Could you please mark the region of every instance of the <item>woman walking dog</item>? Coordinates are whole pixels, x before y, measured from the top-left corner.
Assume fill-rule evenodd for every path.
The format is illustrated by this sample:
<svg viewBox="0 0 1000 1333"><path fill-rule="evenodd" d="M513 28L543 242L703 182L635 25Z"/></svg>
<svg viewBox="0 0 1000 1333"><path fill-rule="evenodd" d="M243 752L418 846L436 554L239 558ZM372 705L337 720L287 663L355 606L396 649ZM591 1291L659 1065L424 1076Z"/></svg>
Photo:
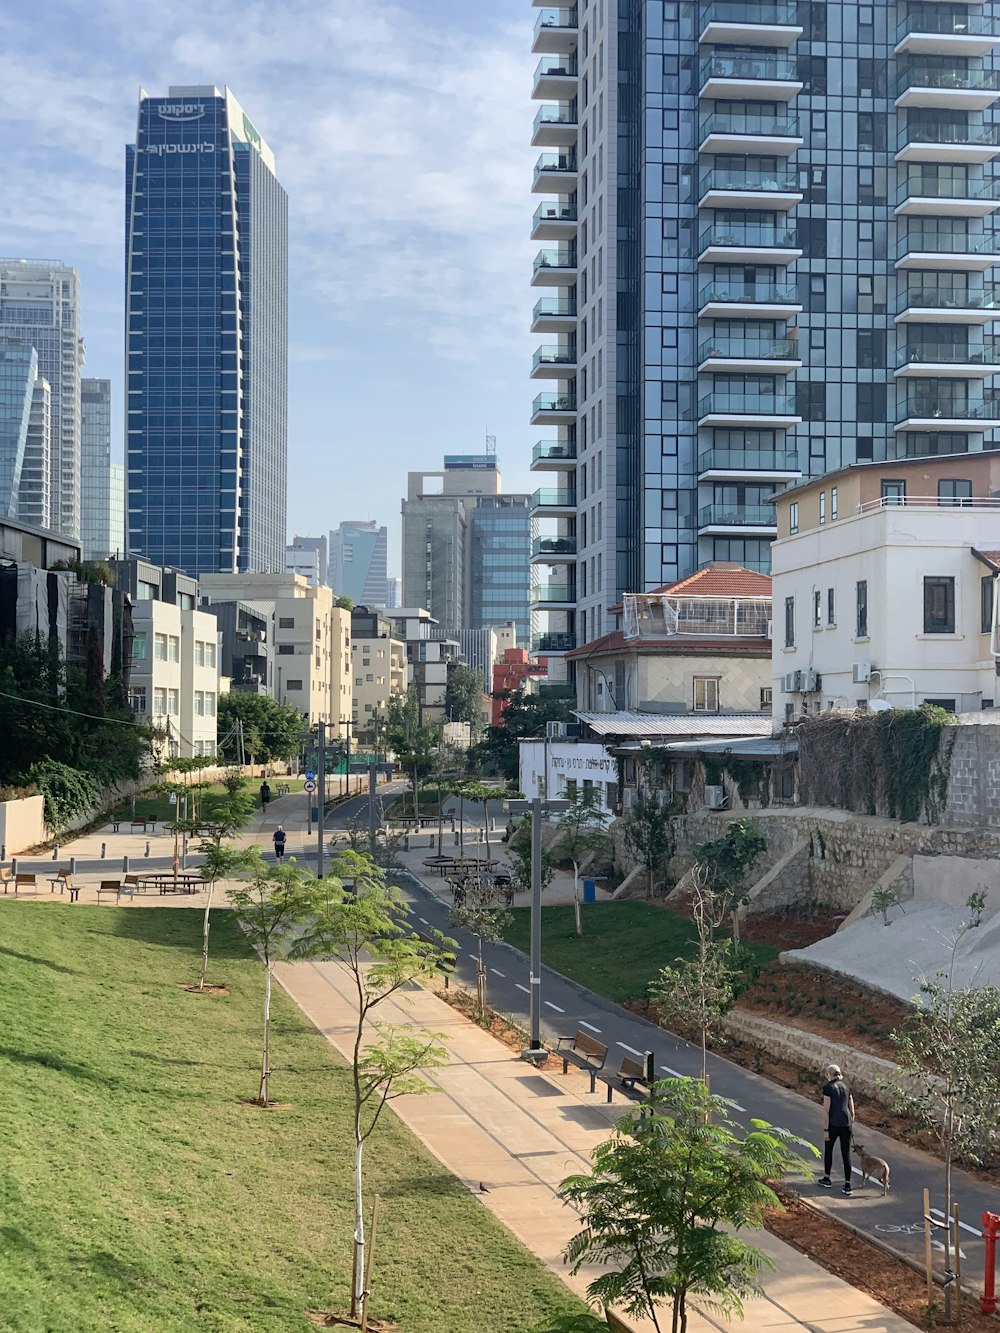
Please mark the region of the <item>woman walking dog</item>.
<svg viewBox="0 0 1000 1333"><path fill-rule="evenodd" d="M832 1188L831 1171L835 1144L839 1143L843 1163L844 1177L843 1194L849 1197L853 1195L850 1158L852 1130L855 1116L855 1107L852 1093L844 1081L839 1065L832 1064L827 1067L827 1082L824 1086L822 1098L824 1141L824 1174L818 1184L823 1188Z"/></svg>

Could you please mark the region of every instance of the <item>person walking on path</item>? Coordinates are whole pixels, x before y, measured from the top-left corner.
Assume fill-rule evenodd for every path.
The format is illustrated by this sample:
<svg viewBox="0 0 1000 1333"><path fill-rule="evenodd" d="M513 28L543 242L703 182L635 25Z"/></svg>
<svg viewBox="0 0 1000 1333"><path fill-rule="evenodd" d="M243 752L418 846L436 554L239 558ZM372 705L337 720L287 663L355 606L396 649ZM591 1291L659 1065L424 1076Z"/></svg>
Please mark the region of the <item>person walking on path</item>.
<svg viewBox="0 0 1000 1333"><path fill-rule="evenodd" d="M268 783L265 778L260 787L259 792L261 802L262 810L266 810L271 798L271 791Z"/></svg>
<svg viewBox="0 0 1000 1333"><path fill-rule="evenodd" d="M842 1190L846 1197L852 1195L850 1154L852 1130L855 1114L855 1107L852 1093L844 1081L839 1065L832 1064L827 1067L827 1083L823 1086L824 1174L819 1183L822 1188L832 1188L831 1173L835 1143L839 1142L843 1163L845 1182Z"/></svg>
<svg viewBox="0 0 1000 1333"><path fill-rule="evenodd" d="M276 860L279 862L282 860L286 841L286 835L282 826L278 826L273 835L273 841Z"/></svg>

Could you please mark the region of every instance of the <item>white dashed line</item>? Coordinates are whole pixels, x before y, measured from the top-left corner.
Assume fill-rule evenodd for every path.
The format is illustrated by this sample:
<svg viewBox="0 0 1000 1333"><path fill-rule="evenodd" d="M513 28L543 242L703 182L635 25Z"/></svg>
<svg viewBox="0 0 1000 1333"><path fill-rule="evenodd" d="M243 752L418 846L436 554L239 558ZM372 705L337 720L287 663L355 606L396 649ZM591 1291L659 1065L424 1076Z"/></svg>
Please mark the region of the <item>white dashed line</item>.
<svg viewBox="0 0 1000 1333"><path fill-rule="evenodd" d="M960 1221L959 1226L966 1231L978 1239L982 1238L982 1232L966 1223ZM932 1207L930 1210L931 1215L943 1221L945 1214L940 1210Z"/></svg>
<svg viewBox="0 0 1000 1333"><path fill-rule="evenodd" d="M595 1033L601 1034L601 1029L581 1019L579 1025Z"/></svg>
<svg viewBox="0 0 1000 1333"><path fill-rule="evenodd" d="M429 923L427 919L422 917L417 918L419 919L422 924L428 925Z"/></svg>
<svg viewBox="0 0 1000 1333"><path fill-rule="evenodd" d="M557 1012L561 1013L565 1013L565 1010L552 1002L547 1000L543 1003Z"/></svg>
<svg viewBox="0 0 1000 1333"><path fill-rule="evenodd" d="M627 1051L641 1058L642 1058L645 1053L619 1041L616 1044Z"/></svg>
<svg viewBox="0 0 1000 1333"><path fill-rule="evenodd" d="M666 1072L673 1077L680 1078L684 1076L671 1067L661 1064L660 1069Z"/></svg>
<svg viewBox="0 0 1000 1333"><path fill-rule="evenodd" d="M469 952L467 956L478 962L478 958L477 954Z"/></svg>
<svg viewBox="0 0 1000 1333"><path fill-rule="evenodd" d="M518 989L522 990L525 994L530 994L529 988L525 986L520 983L515 983Z"/></svg>
<svg viewBox="0 0 1000 1333"><path fill-rule="evenodd" d="M491 966L490 970L492 973L502 978L505 978L505 974L497 969Z"/></svg>

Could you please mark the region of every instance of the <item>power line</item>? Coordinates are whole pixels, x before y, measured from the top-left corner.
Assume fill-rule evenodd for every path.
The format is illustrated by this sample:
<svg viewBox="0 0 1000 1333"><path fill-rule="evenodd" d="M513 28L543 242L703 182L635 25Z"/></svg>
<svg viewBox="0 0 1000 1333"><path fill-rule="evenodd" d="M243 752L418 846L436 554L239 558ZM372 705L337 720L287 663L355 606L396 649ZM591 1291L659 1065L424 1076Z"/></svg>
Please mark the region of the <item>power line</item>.
<svg viewBox="0 0 1000 1333"><path fill-rule="evenodd" d="M129 727L139 725L139 721L136 717L128 720L89 714L64 706L52 705L5 692L0 690L0 698L6 698L24 705L41 708L47 711L64 713L79 717L104 723L121 725Z"/></svg>

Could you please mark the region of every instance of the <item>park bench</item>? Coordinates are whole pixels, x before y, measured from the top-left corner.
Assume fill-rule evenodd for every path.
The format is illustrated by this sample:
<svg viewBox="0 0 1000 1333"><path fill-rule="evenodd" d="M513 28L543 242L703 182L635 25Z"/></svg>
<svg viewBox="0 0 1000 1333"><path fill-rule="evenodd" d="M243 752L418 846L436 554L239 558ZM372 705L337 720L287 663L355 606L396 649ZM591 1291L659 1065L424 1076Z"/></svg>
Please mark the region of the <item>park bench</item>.
<svg viewBox="0 0 1000 1333"><path fill-rule="evenodd" d="M590 1091L595 1092L597 1074L604 1068L608 1053L608 1047L601 1042L579 1030L572 1036L558 1037L556 1054L563 1060L563 1074L567 1074L570 1061L588 1072L590 1080Z"/></svg>
<svg viewBox="0 0 1000 1333"><path fill-rule="evenodd" d="M12 868L8 867L0 867L0 881L3 885L4 894L6 895L8 891L8 886L12 885L14 881Z"/></svg>
<svg viewBox="0 0 1000 1333"><path fill-rule="evenodd" d="M18 872L15 877L15 898L23 891L30 889L36 897L37 895L37 879L35 873L31 872Z"/></svg>
<svg viewBox="0 0 1000 1333"><path fill-rule="evenodd" d="M64 893L68 882L72 882L72 875L68 868L64 867L58 870L55 875L49 877L50 889L50 893L54 893L57 887L62 895Z"/></svg>
<svg viewBox="0 0 1000 1333"><path fill-rule="evenodd" d="M104 880L100 882L97 892L97 901L100 902L102 894L114 895L117 903L123 894L133 897L135 892L135 886L126 884L124 886L120 880Z"/></svg>
<svg viewBox="0 0 1000 1333"><path fill-rule="evenodd" d="M617 1090L633 1099L644 1099L649 1096L651 1084L655 1076L654 1063L651 1053L647 1053L641 1060L626 1054L623 1058L620 1067L616 1073L608 1072L598 1075L607 1087L607 1102L611 1104L613 1091Z"/></svg>
<svg viewBox="0 0 1000 1333"><path fill-rule="evenodd" d="M155 827L156 819L151 819L139 818L130 821L130 832L134 832L138 829L144 833L148 832L155 833Z"/></svg>

